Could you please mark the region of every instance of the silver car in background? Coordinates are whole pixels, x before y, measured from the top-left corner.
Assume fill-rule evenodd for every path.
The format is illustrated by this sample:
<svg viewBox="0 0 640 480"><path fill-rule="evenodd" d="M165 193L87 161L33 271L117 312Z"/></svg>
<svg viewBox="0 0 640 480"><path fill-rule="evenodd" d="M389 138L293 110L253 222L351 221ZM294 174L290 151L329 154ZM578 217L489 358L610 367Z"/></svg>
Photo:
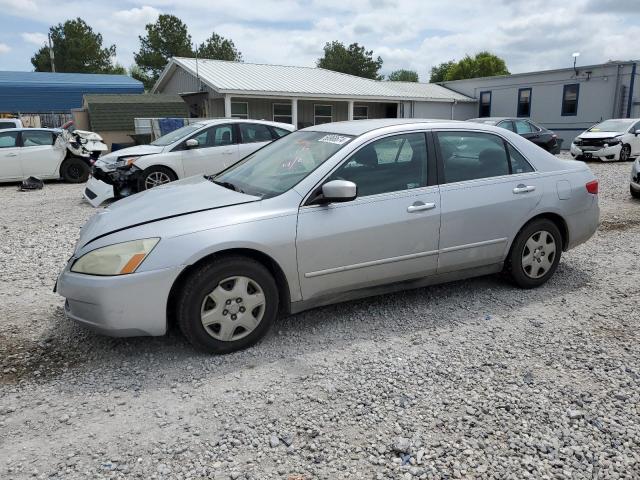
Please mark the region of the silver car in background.
<svg viewBox="0 0 640 480"><path fill-rule="evenodd" d="M111 336L163 335L174 320L193 345L207 352L224 353L246 347L263 337L278 315L294 313L313 307L396 290L412 288L507 270L515 284L526 289L542 285L554 274L562 253L591 238L599 223L598 182L585 163L559 159L506 129L466 122L388 119L333 123L310 127L283 137L213 177L196 176L148 190L115 203L89 220L82 230L74 252L57 281L58 292L66 298L65 311L70 318Z"/></svg>

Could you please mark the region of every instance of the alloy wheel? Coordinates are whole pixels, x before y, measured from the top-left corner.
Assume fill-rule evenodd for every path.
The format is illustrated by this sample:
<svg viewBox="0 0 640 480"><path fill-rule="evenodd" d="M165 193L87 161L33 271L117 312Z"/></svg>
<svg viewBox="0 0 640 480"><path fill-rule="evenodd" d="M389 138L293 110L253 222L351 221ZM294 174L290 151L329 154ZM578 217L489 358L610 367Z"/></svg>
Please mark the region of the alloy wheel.
<svg viewBox="0 0 640 480"><path fill-rule="evenodd" d="M201 322L207 333L212 337L221 341L236 341L249 335L259 324L265 314L265 296L263 290L257 282L246 276L234 276L223 280L204 298L201 308Z"/></svg>
<svg viewBox="0 0 640 480"><path fill-rule="evenodd" d="M147 175L144 183L145 189L149 189L162 184L169 183L171 179L168 174L160 171L155 171L157 172L152 172Z"/></svg>
<svg viewBox="0 0 640 480"><path fill-rule="evenodd" d="M630 146L628 145L623 145L623 146L620 152L620 160L623 161L628 161L630 156Z"/></svg>
<svg viewBox="0 0 640 480"><path fill-rule="evenodd" d="M529 278L537 279L542 277L552 268L556 254L556 243L553 235L546 231L538 231L531 235L525 244L522 255L522 266L525 273Z"/></svg>

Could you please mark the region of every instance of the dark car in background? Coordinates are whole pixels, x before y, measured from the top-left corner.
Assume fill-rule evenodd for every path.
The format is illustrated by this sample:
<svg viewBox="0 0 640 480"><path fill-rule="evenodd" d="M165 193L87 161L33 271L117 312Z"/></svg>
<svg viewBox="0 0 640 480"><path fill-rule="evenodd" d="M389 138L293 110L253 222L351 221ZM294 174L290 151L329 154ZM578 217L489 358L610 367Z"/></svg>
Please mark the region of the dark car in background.
<svg viewBox="0 0 640 480"><path fill-rule="evenodd" d="M498 117L483 117L466 120L469 122L481 123L501 127L516 133L529 140L552 154L559 154L563 139L559 139L555 133L527 119L520 118Z"/></svg>

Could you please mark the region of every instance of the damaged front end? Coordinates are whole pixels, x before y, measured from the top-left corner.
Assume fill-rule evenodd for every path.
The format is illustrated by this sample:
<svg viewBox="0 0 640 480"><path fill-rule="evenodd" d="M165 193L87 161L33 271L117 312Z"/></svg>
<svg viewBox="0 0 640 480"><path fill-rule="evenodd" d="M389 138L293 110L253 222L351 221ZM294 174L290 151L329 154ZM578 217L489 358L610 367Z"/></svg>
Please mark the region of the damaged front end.
<svg viewBox="0 0 640 480"><path fill-rule="evenodd" d="M63 125L60 135L61 140L63 140L68 150L72 155L86 159L92 166L102 153L107 151L108 147L104 142L101 136L94 132L80 130L76 129L73 120Z"/></svg>
<svg viewBox="0 0 640 480"><path fill-rule="evenodd" d="M84 196L92 206L97 207L107 200L112 199L117 200L138 192L138 180L141 170L134 165L133 161L139 157L123 158L119 158L114 162L109 162L99 159L94 163L90 177L85 189Z"/></svg>

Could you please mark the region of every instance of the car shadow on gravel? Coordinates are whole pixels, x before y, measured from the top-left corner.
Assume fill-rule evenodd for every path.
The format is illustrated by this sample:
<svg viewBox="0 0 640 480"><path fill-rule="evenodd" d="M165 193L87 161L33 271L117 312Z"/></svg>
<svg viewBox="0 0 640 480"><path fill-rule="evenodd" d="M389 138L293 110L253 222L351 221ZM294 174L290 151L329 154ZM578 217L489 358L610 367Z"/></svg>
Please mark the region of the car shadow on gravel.
<svg viewBox="0 0 640 480"><path fill-rule="evenodd" d="M518 289L499 275L494 275L378 296L319 308L278 320L265 340L246 350L222 356L214 356L195 351L174 327L164 337L113 338L96 334L66 319L60 306L53 312L50 329L38 340L30 340L14 335L0 335L0 384L14 384L27 381L46 382L68 372L80 378L85 373L95 375L112 373L115 369L153 370L180 379L186 368L194 374L201 368L223 373L246 369L285 358L291 360L311 352L338 350L356 342L388 341L395 337L415 332L454 328L467 322L495 316L508 317L512 310L558 297L585 286L591 279L590 275L570 264L562 263L554 277L543 287L531 290ZM145 375L140 375L135 388L144 388Z"/></svg>

